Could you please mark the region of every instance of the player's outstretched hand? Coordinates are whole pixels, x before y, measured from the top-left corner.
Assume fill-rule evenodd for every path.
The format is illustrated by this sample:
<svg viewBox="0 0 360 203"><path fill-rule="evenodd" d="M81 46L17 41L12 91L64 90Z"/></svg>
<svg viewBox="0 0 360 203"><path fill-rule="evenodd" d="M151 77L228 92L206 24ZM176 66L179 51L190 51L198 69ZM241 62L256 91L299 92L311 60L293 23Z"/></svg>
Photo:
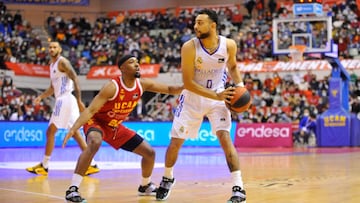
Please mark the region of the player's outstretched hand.
<svg viewBox="0 0 360 203"><path fill-rule="evenodd" d="M62 145L62 147L63 149L66 145L69 139L73 136L75 132L74 131L70 129L64 138Z"/></svg>

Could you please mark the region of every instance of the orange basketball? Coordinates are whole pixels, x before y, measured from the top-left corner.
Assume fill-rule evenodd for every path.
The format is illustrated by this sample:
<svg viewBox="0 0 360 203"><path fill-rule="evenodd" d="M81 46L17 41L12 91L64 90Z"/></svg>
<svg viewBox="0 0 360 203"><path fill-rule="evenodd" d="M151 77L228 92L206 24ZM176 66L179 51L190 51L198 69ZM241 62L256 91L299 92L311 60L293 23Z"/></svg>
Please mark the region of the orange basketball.
<svg viewBox="0 0 360 203"><path fill-rule="evenodd" d="M244 112L244 111L248 110L252 103L252 101L250 93L245 87L241 87L238 86L234 91L235 91L235 95L234 93L233 97L230 102L230 106L227 102L226 104L229 109L235 112L240 113Z"/></svg>

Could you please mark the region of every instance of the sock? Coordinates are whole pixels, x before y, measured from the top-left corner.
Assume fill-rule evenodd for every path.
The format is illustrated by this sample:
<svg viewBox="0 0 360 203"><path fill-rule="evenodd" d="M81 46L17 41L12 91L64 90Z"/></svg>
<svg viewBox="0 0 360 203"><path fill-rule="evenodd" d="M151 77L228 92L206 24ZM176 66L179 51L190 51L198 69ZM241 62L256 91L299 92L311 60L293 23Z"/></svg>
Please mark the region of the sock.
<svg viewBox="0 0 360 203"><path fill-rule="evenodd" d="M42 162L43 167L47 169L49 164L50 156L47 156L45 155Z"/></svg>
<svg viewBox="0 0 360 203"><path fill-rule="evenodd" d="M141 184L143 186L145 186L149 184L150 182L151 176L150 176L146 178L142 177Z"/></svg>
<svg viewBox="0 0 360 203"><path fill-rule="evenodd" d="M96 163L94 159L92 159L90 166L92 166L96 165Z"/></svg>
<svg viewBox="0 0 360 203"><path fill-rule="evenodd" d="M75 186L79 188L80 185L82 181L83 177L81 175L74 173L72 177L72 179L70 187L73 186Z"/></svg>
<svg viewBox="0 0 360 203"><path fill-rule="evenodd" d="M235 171L231 172L232 179L234 187L235 186L240 186L243 190L243 183L241 175L241 171L239 170L237 171Z"/></svg>
<svg viewBox="0 0 360 203"><path fill-rule="evenodd" d="M173 177L173 167L165 167L164 176L164 177L172 179Z"/></svg>

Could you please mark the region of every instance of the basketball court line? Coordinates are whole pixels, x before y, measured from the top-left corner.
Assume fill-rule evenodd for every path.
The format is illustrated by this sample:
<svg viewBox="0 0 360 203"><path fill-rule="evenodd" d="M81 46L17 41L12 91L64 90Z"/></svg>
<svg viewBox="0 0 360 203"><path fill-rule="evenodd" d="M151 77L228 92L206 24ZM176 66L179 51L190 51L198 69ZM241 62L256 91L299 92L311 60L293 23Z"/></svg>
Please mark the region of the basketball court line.
<svg viewBox="0 0 360 203"><path fill-rule="evenodd" d="M140 169L142 163L138 162L125 162L121 161L113 162L104 162L98 161L100 162L96 162L102 170L124 169ZM74 170L76 165L76 161L51 161L49 164L49 168L51 168L51 170ZM0 169L23 169L27 168L24 166L30 166L38 164L40 162L0 162ZM164 167L164 163L155 163L154 167L157 168Z"/></svg>
<svg viewBox="0 0 360 203"><path fill-rule="evenodd" d="M30 192L22 190L11 189L3 188L0 187L0 190L11 192L21 193L26 194L37 196L42 196L55 199L64 200L64 197L63 197L52 195L42 193Z"/></svg>

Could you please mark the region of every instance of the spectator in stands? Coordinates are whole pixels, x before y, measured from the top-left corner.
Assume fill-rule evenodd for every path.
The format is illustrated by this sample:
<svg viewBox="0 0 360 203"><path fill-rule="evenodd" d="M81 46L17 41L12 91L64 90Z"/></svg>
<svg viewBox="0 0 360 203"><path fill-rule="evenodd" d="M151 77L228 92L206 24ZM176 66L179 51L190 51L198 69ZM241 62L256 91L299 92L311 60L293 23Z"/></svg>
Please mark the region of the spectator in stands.
<svg viewBox="0 0 360 203"><path fill-rule="evenodd" d="M246 0L244 1L245 3L245 8L247 9L249 18L252 18L253 14L252 15L253 11L253 10L256 5L256 1L254 0Z"/></svg>
<svg viewBox="0 0 360 203"><path fill-rule="evenodd" d="M1 69L3 70L7 69L5 64L6 58L7 57L9 52L9 48L7 47L2 33L0 33L0 71Z"/></svg>
<svg viewBox="0 0 360 203"><path fill-rule="evenodd" d="M9 118L10 121L24 121L24 114L20 105L15 105Z"/></svg>
<svg viewBox="0 0 360 203"><path fill-rule="evenodd" d="M277 6L277 2L274 0L269 0L268 3L268 7L270 11L271 15L272 15L276 13Z"/></svg>
<svg viewBox="0 0 360 203"><path fill-rule="evenodd" d="M303 115L299 123L299 127L298 131L294 132L294 136L293 134L295 144L301 144L308 145L310 136L315 136L316 132L316 116L314 113L310 113L310 110L308 109L304 109Z"/></svg>
<svg viewBox="0 0 360 203"><path fill-rule="evenodd" d="M350 101L350 107L351 107L350 109L351 113L352 113L358 116L360 115L359 112L360 114L360 96L355 94L351 94Z"/></svg>
<svg viewBox="0 0 360 203"><path fill-rule="evenodd" d="M85 107L81 99L81 92L78 79L76 74L68 59L60 55L62 50L59 42L50 42L49 47L49 53L51 57L50 72L50 80L51 78L50 86L34 100L35 104L40 103L41 100L54 94L56 100L55 103L55 108L51 117L48 128L46 132L46 143L43 161L33 167L25 168L28 172L40 175L48 175L48 170L50 157L53 151L55 143L55 135L59 128L68 129L75 121L79 115L79 111L83 111ZM80 131L76 131L74 138L77 142L82 150L86 150L87 146L80 133ZM32 104L32 100L27 100L26 113L29 117L34 111L34 107ZM86 174L88 175L100 171L94 163L87 168ZM72 93L74 89L76 98Z"/></svg>
<svg viewBox="0 0 360 203"><path fill-rule="evenodd" d="M6 107L2 107L0 113L0 120L9 120L10 115L8 114L10 114L8 108Z"/></svg>

